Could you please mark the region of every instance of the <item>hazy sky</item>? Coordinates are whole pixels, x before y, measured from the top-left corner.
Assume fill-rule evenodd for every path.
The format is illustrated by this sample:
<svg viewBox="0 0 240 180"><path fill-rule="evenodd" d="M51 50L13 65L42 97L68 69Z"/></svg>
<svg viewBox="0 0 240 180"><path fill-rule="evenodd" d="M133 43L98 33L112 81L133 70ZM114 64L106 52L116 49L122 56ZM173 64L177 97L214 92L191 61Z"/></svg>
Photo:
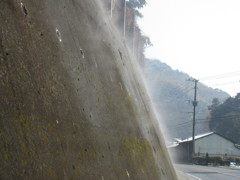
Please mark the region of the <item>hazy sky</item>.
<svg viewBox="0 0 240 180"><path fill-rule="evenodd" d="M237 92L240 92L240 0L146 0L147 4L141 11L144 16L138 23L145 34L150 37L153 47L147 49L146 56L150 58L157 58L171 66L173 69L177 69L184 72L206 84L212 87L221 89L229 93L230 95L235 96ZM207 79L202 79L202 78L212 77Z"/></svg>

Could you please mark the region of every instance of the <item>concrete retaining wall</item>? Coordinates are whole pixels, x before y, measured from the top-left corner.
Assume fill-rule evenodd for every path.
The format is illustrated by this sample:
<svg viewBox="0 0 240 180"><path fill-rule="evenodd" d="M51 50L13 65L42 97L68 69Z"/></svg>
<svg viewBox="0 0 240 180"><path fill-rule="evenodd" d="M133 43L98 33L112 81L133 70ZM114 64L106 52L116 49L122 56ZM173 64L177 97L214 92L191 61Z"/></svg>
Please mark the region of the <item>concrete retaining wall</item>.
<svg viewBox="0 0 240 180"><path fill-rule="evenodd" d="M0 7L1 32L0 37L0 158L1 163L0 172L0 179L80 179L87 180L98 179L102 180L123 179L151 180L164 179L175 180L176 176L170 161L145 89L137 71L135 63L131 58L122 40L118 36L108 19L104 17L99 3L94 0L40 0L36 1L16 0L0 0Z"/></svg>

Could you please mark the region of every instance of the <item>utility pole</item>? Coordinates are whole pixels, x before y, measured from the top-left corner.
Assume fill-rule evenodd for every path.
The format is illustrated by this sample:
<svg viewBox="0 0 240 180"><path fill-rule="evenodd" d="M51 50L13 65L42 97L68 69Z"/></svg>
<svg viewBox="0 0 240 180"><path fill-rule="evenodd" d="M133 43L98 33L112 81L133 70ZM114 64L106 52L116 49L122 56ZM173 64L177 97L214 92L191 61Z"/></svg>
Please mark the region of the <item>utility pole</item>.
<svg viewBox="0 0 240 180"><path fill-rule="evenodd" d="M126 0L124 0L124 16L123 29L123 36L125 39L126 27Z"/></svg>
<svg viewBox="0 0 240 180"><path fill-rule="evenodd" d="M198 103L196 100L197 96L197 86L198 80L194 79L193 80L195 85L194 88L194 101L192 102L193 106L193 125L192 138L193 142L192 140L192 157L194 157L195 151L195 121L196 111L196 107Z"/></svg>
<svg viewBox="0 0 240 180"><path fill-rule="evenodd" d="M193 127L192 132L192 156L191 156L193 159L195 152L195 123L196 111L196 107L198 103L197 100L197 86L198 80L196 79L189 79L189 81L193 81L194 83L194 99L192 103L193 107L193 125L192 129Z"/></svg>
<svg viewBox="0 0 240 180"><path fill-rule="evenodd" d="M110 16L112 20L113 10L113 0L111 0L110 9Z"/></svg>

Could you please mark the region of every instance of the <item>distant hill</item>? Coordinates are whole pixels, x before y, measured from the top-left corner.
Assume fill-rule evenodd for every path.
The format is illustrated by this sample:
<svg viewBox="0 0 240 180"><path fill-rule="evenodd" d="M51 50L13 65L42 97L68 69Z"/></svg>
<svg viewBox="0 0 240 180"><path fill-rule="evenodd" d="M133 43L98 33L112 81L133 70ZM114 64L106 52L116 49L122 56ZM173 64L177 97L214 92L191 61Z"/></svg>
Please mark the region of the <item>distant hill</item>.
<svg viewBox="0 0 240 180"><path fill-rule="evenodd" d="M193 108L192 103L194 96L194 82L186 80L192 78L187 74L173 69L169 66L159 60L153 59L155 60L145 59L144 75L146 79L146 82L152 101L153 102L158 116L161 123L161 127L166 127L162 130L171 138L177 137L180 138L184 138L192 135L192 128ZM196 109L196 134L207 132L209 131L209 121L205 118L209 115L208 107L212 102L212 98L218 98L221 103L230 96L230 95L223 91L218 89L213 89L208 87L200 82L198 82L197 97L198 105Z"/></svg>

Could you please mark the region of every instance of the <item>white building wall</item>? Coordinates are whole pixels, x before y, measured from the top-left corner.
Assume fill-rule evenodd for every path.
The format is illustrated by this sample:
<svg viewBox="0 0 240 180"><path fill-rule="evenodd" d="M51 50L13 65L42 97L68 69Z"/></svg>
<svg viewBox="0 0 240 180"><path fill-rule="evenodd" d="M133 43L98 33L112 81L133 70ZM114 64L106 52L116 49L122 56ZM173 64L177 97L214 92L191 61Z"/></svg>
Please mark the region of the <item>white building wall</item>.
<svg viewBox="0 0 240 180"><path fill-rule="evenodd" d="M219 154L223 155L226 154L229 156L240 156L240 150L236 148L232 142L216 134L213 134L208 136L195 140L195 153L200 153L207 154L205 153L212 154Z"/></svg>

